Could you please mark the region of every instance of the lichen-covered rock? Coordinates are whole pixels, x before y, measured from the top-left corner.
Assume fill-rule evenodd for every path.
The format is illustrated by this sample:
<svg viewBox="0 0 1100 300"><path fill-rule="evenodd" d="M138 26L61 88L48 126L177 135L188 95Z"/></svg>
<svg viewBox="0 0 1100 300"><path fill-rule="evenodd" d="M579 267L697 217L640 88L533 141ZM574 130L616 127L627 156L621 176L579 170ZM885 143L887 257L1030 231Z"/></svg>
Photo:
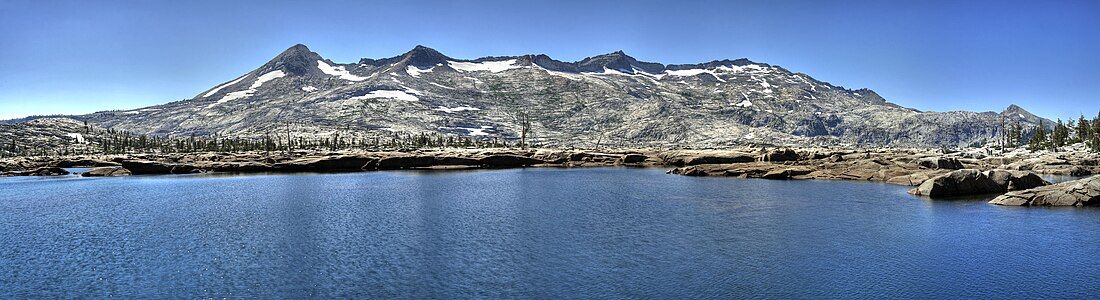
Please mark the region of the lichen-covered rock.
<svg viewBox="0 0 1100 300"><path fill-rule="evenodd" d="M1089 178L1071 181L1024 190L1011 192L993 199L989 203L1000 205L1021 206L1087 206L1100 205L1100 176L1094 176Z"/></svg>

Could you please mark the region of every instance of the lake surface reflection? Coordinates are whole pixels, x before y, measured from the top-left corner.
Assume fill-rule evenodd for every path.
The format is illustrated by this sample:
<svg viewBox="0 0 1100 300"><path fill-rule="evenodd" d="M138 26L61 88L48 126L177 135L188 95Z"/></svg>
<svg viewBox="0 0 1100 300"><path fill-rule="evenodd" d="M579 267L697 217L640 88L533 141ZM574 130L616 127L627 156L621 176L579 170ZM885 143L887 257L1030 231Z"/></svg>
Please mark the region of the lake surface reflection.
<svg viewBox="0 0 1100 300"><path fill-rule="evenodd" d="M116 178L0 178L0 298L144 297L371 298L834 298L1100 298L1100 210L1089 208L1028 208L992 206L981 200L931 201L906 195L906 187L874 183L827 181L781 181L673 176L656 169L531 169L447 172L391 172L234 176L139 176Z"/></svg>

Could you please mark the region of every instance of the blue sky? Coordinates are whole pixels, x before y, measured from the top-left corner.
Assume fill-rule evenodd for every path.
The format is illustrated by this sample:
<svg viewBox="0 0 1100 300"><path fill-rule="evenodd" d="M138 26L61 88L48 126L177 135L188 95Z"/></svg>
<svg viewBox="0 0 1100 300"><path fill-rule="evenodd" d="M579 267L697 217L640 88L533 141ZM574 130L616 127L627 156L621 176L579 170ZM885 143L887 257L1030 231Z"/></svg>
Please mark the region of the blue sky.
<svg viewBox="0 0 1100 300"><path fill-rule="evenodd" d="M686 63L741 57L774 64L849 88L871 88L893 103L924 110L1000 110L1013 103L1045 117L1095 116L1100 105L1100 1L567 1L188 1L40 1L0 0L0 120L34 114L75 113L134 108L189 98L206 89L254 69L293 44L300 43L337 62L398 55L421 43L456 58L537 53L568 61L621 49L645 62Z"/></svg>

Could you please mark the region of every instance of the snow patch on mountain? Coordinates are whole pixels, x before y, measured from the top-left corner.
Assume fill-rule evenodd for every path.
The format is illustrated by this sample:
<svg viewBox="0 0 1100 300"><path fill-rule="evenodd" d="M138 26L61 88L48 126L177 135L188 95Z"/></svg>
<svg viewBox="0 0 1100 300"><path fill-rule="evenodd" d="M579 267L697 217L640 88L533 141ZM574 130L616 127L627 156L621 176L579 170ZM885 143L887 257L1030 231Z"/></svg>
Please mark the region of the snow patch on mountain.
<svg viewBox="0 0 1100 300"><path fill-rule="evenodd" d="M396 90L376 90L368 93L364 95L350 98L350 99L355 100L371 99L380 98L392 99L406 101L417 101L420 99L415 96L404 91Z"/></svg>
<svg viewBox="0 0 1100 300"><path fill-rule="evenodd" d="M362 81L367 79L367 77L358 76L350 73L344 66L333 66L328 64L321 60L317 60L317 67L324 73L329 75L336 76L342 79L352 81Z"/></svg>
<svg viewBox="0 0 1100 300"><path fill-rule="evenodd" d="M485 131L488 129L494 128L491 126L481 126L477 128L469 127L457 127L460 129L467 130L469 136L487 136L490 134Z"/></svg>
<svg viewBox="0 0 1100 300"><path fill-rule="evenodd" d="M721 82L725 82L727 81L718 76L718 74L715 70L705 69L688 69L684 70L670 70L666 71L663 75L683 77L692 76L696 76L702 74L709 74Z"/></svg>
<svg viewBox="0 0 1100 300"><path fill-rule="evenodd" d="M253 95L257 90L260 87L265 83L272 80L286 76L285 72L279 70L275 70L259 76L249 89L228 93L216 102L209 105L205 108L211 108L217 105L230 101L249 97Z"/></svg>
<svg viewBox="0 0 1100 300"><path fill-rule="evenodd" d="M759 72L768 71L768 68L760 65L754 64L750 64L743 66L738 66L734 65L730 66L720 66L715 69L722 71L735 72Z"/></svg>
<svg viewBox="0 0 1100 300"><path fill-rule="evenodd" d="M202 96L203 97L209 97L215 94L224 88L238 83L247 77L247 73L246 75L243 75L232 81L221 85L215 88Z"/></svg>
<svg viewBox="0 0 1100 300"><path fill-rule="evenodd" d="M481 109L473 107L466 106L462 106L458 107L450 108L443 106L439 106L438 108L432 109L443 112L450 113L465 111L477 111Z"/></svg>
<svg viewBox="0 0 1100 300"><path fill-rule="evenodd" d="M447 86L438 83L432 82L430 82L430 84L441 88L453 90L455 88Z"/></svg>
<svg viewBox="0 0 1100 300"><path fill-rule="evenodd" d="M82 144L86 143L86 141L83 135L79 133L67 133L66 136L72 139L78 143Z"/></svg>
<svg viewBox="0 0 1100 300"><path fill-rule="evenodd" d="M746 99L747 100L744 100L739 103L735 104L735 106L744 107L749 107L753 106L753 103L750 101Z"/></svg>
<svg viewBox="0 0 1100 300"><path fill-rule="evenodd" d="M206 108L211 108L219 104L234 100L245 98L252 96L255 90L251 89L247 89L242 91L232 92L227 94L217 101L207 106Z"/></svg>
<svg viewBox="0 0 1100 300"><path fill-rule="evenodd" d="M411 76L416 77L418 78L421 74L426 73L432 72L433 71L435 67L430 67L426 69L421 69L415 66L409 66L406 68L406 72Z"/></svg>
<svg viewBox="0 0 1100 300"><path fill-rule="evenodd" d="M626 76L631 75L619 70L611 69L604 67L602 72L583 72L580 74L589 75L619 75Z"/></svg>
<svg viewBox="0 0 1100 300"><path fill-rule="evenodd" d="M314 92L318 90L319 89L313 86L305 86L300 89L306 92Z"/></svg>
<svg viewBox="0 0 1100 300"><path fill-rule="evenodd" d="M278 78L284 77L287 75L281 70L276 70L264 74L258 77L256 81L250 86L250 89L256 89L263 85L264 83Z"/></svg>
<svg viewBox="0 0 1100 300"><path fill-rule="evenodd" d="M467 72L488 71L488 72L497 73L512 69L521 68L522 66L515 65L516 61L514 58L509 60L497 61L471 62L464 62L448 61L448 65L452 68L456 70Z"/></svg>

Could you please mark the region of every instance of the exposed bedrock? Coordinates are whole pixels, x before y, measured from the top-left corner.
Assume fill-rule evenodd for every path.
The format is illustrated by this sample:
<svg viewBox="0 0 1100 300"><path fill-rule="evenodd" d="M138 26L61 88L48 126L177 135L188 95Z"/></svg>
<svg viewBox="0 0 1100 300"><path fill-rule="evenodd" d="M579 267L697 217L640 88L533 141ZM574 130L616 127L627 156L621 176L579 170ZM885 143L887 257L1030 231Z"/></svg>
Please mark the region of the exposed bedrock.
<svg viewBox="0 0 1100 300"><path fill-rule="evenodd" d="M1000 205L1021 206L1089 206L1100 205L1100 176L1094 176L1089 178L1059 183L1026 190L1010 192L993 199L989 203Z"/></svg>

